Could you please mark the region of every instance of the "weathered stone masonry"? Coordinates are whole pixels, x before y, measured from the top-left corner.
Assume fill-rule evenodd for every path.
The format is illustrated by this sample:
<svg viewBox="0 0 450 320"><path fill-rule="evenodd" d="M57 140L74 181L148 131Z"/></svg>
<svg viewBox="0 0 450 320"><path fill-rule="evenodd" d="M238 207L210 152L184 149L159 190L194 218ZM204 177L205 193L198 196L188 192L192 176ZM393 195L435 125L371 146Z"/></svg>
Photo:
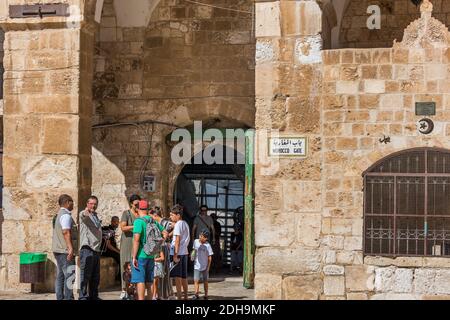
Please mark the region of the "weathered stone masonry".
<svg viewBox="0 0 450 320"><path fill-rule="evenodd" d="M363 256L362 248L363 222L363 184L362 173L375 162L396 151L425 146L449 148L448 71L448 29L441 23L429 17L430 12L424 12L422 18L409 25L401 42L388 49L347 49L318 52L313 45L320 31L319 8L314 1L257 3L257 58L256 84L257 106L256 129L277 129L286 134L301 134L308 137L311 144L307 160L301 161L280 159L280 172L271 176L256 175L256 297L275 299L375 299L405 298L425 299L450 293L449 265L448 259L435 257L425 258L402 257L397 259ZM416 122L420 119L414 112L415 101L435 101L438 106L435 122L436 128L431 136L418 134ZM392 139L390 144L379 143L384 134ZM300 25L293 21L304 21Z"/></svg>
<svg viewBox="0 0 450 320"><path fill-rule="evenodd" d="M427 9L418 21L417 9L404 0L405 12L396 3L387 19L389 30L385 38L375 32L367 34L361 31L365 2L348 1L347 11L335 19L329 1L258 1L254 8L256 20L252 23L253 1L213 1L218 5L231 7L242 12L221 10L176 0L153 2L148 13L124 18L124 8L117 9L116 1L104 0L100 25L93 20L97 1L63 1L81 6L80 24L67 25L64 18L29 19L25 22L8 18L7 6L0 3L0 22L5 31L5 50L4 117L5 123L4 192L1 228L0 289L30 290L30 286L18 284L18 253L22 251L50 251L51 217L56 210L55 200L62 191L72 194L79 205L91 191L101 197L100 212L105 223L111 215L118 215L126 206L126 195L140 191L139 178L141 165L151 150L151 159L146 170L157 175L157 193L144 195L164 207L171 205L174 182L181 168L170 164L170 146L165 140L175 126L188 127L197 119L212 127L255 127L258 133L274 130L308 138L309 147L307 159L280 159L278 170L269 174L264 164L257 163L255 181L256 299L370 299L407 298L425 299L450 296L450 264L448 259L435 257L417 258L409 257L387 258L363 255L363 172L377 161L395 152L416 147L438 147L450 150L449 33L446 27L448 6L445 1L433 1L436 15L443 23L431 18ZM413 104L418 101L435 101L437 106L434 132L427 136L418 134ZM322 50L323 39L331 47L335 31L321 29L336 27L336 19L343 30L340 47L366 46L370 44L386 48ZM107 127L91 130L91 125L138 122L150 120L166 123ZM51 288L53 269L49 267L47 289ZM382 136L390 136L390 144L379 143ZM385 14L393 1L383 1ZM33 1L8 0L7 4L24 3Z"/></svg>
<svg viewBox="0 0 450 320"><path fill-rule="evenodd" d="M75 200L77 205L84 202L90 192L91 180L91 84L93 60L93 28L87 22L68 29L64 18L28 19L26 24L21 21L12 21L8 17L7 6L2 4L0 14L2 26L5 30L4 83L4 173L2 239L0 273L0 289L29 289L29 285L19 285L18 280L19 262L18 253L25 251L40 251L49 252L51 247L51 219L57 207L56 198L63 192L71 194ZM86 7L77 1L70 2L79 6L86 15L90 4L86 1ZM20 1L8 1L8 4L16 4ZM50 275L54 270L48 268Z"/></svg>
<svg viewBox="0 0 450 320"><path fill-rule="evenodd" d="M247 0L238 2L214 1L214 5L232 8L241 12L195 5L184 1L172 1L165 0L157 2L148 16L145 26L132 26L124 23L116 13L113 1L104 1L103 14L96 42L94 93L95 123L111 123L155 120L175 125L169 126L160 124L110 128L94 130L93 159L93 191L103 199L99 209L109 215L118 214L127 206L126 195L143 192L138 184L142 165L146 157L151 156L146 172L157 175L157 191L148 195L152 201L166 209L170 206L175 182L181 168L171 165L170 156L171 146L166 144L166 137L177 127L191 126L195 120L203 120L205 126L210 125L222 127L254 127L254 36L252 28L252 2ZM152 139L151 150L148 144Z"/></svg>

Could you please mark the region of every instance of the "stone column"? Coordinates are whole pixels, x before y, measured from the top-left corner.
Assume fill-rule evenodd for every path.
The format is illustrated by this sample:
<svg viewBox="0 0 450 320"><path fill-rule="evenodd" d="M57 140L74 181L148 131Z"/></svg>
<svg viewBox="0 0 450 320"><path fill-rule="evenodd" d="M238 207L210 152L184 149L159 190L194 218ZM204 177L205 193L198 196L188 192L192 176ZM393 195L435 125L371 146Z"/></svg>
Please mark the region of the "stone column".
<svg viewBox="0 0 450 320"><path fill-rule="evenodd" d="M316 1L279 1L270 2L256 2L256 124L257 134L260 138L256 147L261 149L267 142L261 133L267 131L278 130L280 135L289 135L307 137L309 144L307 159L279 159L278 165L274 172L268 173L260 162L256 165L255 180L255 218L256 248L255 268L256 274L255 283L256 299L317 299L322 291L322 282L320 278L321 266L320 237L322 204L321 179L321 123L320 96L322 88L321 79L321 24L322 13ZM261 153L257 157L261 160Z"/></svg>
<svg viewBox="0 0 450 320"><path fill-rule="evenodd" d="M72 0L63 2L72 4L71 17L54 17L15 19L9 17L8 4L24 4L24 1L10 0L0 6L0 24L5 31L4 82L4 162L3 215L1 219L1 237L0 290L18 289L27 291L31 289L29 285L19 284L19 253L25 251L48 253L49 260L55 260L51 252L52 238L52 218L59 208L57 201L60 194L66 193L72 196L75 202L74 215L85 202L91 190L91 124L92 110L91 103L94 32L93 23L88 22L87 6L92 6L92 1ZM47 282L41 289L49 290L54 288L55 266L52 261L47 266Z"/></svg>

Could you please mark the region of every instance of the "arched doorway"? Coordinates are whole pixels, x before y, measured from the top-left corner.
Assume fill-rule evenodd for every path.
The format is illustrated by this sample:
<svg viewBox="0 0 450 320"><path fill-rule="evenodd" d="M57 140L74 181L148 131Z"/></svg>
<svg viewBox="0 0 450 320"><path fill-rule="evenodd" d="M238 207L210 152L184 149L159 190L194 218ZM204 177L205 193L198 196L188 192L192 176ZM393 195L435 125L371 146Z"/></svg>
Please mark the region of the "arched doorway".
<svg viewBox="0 0 450 320"><path fill-rule="evenodd" d="M245 143L245 149L239 148L239 141L234 148L230 147L229 140L222 147L223 153L216 158L215 162L206 161L205 154L209 147L197 154L180 170L173 188L173 203L178 203L184 206L186 220L192 225L201 205L208 205L208 215L216 214L220 225L220 247L219 272L234 275L243 275L243 285L247 288L254 288L254 254L255 250L254 237L254 200L253 187L254 181L253 168L254 164L253 157L254 130L247 130L243 136ZM241 270L231 270L232 265L239 266ZM233 243L241 245L233 247ZM215 156L214 152L207 154Z"/></svg>
<svg viewBox="0 0 450 320"><path fill-rule="evenodd" d="M396 256L450 256L450 150L431 148L417 148L403 151L384 158L375 164L364 173L364 254L369 255Z"/></svg>
<svg viewBox="0 0 450 320"><path fill-rule="evenodd" d="M203 160L201 164L187 164L183 169L177 179L174 192L174 203L182 204L187 214L187 219L191 226L202 205L208 206L208 216L217 215L217 220L221 226L220 243L222 262L221 269L225 268L231 271L232 259L232 242L238 242L242 240L239 257L240 271L242 271L243 263L243 230L241 225L244 211L245 163L223 164L207 164ZM235 153L235 158L243 159L244 157L234 150L230 151ZM226 151L230 152L229 148L224 148ZM239 233L238 237L233 233Z"/></svg>

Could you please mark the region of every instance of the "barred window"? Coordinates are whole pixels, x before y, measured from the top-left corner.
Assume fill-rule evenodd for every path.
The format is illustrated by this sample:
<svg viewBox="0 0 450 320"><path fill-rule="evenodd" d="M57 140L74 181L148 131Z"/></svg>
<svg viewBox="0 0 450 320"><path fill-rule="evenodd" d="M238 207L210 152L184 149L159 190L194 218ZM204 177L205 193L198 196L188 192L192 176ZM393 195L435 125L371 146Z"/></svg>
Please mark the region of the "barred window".
<svg viewBox="0 0 450 320"><path fill-rule="evenodd" d="M364 173L364 254L369 255L396 256L450 256L450 151L432 148L421 148L408 150L394 154L376 163Z"/></svg>

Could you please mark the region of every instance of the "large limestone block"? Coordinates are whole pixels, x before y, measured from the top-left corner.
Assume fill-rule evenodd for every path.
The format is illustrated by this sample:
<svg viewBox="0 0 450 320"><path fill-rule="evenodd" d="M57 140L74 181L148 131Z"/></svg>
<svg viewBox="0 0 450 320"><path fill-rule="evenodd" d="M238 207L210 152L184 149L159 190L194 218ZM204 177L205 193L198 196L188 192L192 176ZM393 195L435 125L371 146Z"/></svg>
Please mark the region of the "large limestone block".
<svg viewBox="0 0 450 320"><path fill-rule="evenodd" d="M450 294L450 270L440 269L439 268L436 272L435 283L435 293L439 294L443 294L447 295Z"/></svg>
<svg viewBox="0 0 450 320"><path fill-rule="evenodd" d="M324 279L324 294L328 296L343 296L345 293L345 277L343 276L325 276Z"/></svg>
<svg viewBox="0 0 450 320"><path fill-rule="evenodd" d="M52 239L53 233L52 220L50 219L46 220L42 219L39 221L30 221L26 222L25 226L26 246L27 250L33 252L51 252L52 248Z"/></svg>
<svg viewBox="0 0 450 320"><path fill-rule="evenodd" d="M436 292L435 288L435 284L436 270L434 269L425 268L421 269L416 269L414 272L414 292L419 293L428 294L432 294Z"/></svg>
<svg viewBox="0 0 450 320"><path fill-rule="evenodd" d="M3 219L8 220L27 220L31 219L32 214L37 207L37 204L33 196L33 194L20 189L5 187L3 190L3 213ZM28 211L31 209L33 211Z"/></svg>
<svg viewBox="0 0 450 320"><path fill-rule="evenodd" d="M318 134L320 130L320 101L319 97L303 96L304 97L292 98L288 98L286 102L285 112L287 112L286 116L287 128L288 131L296 132L298 134ZM311 90L311 94L314 95L314 90Z"/></svg>
<svg viewBox="0 0 450 320"><path fill-rule="evenodd" d="M374 271L374 267L361 265L359 266L349 266L345 267L346 281L346 288L350 291L372 291L374 288L374 282L375 276Z"/></svg>
<svg viewBox="0 0 450 320"><path fill-rule="evenodd" d="M296 241L300 244L307 247L318 247L320 243L321 223L321 213L309 213L298 217L297 222L297 236Z"/></svg>
<svg viewBox="0 0 450 320"><path fill-rule="evenodd" d="M283 210L290 212L320 212L322 207L321 194L321 182L309 181L295 181L283 180L282 183L283 205Z"/></svg>
<svg viewBox="0 0 450 320"><path fill-rule="evenodd" d="M256 19L256 37L277 37L281 36L280 13L280 5L278 1L273 2L258 2L255 4L256 10L255 9Z"/></svg>
<svg viewBox="0 0 450 320"><path fill-rule="evenodd" d="M258 177L255 182L255 192L257 196L255 202L255 207L257 212L261 212L266 211L268 212L280 210L282 206L282 194L283 190L280 181L277 181L277 179L268 178L260 176L258 180Z"/></svg>
<svg viewBox="0 0 450 320"><path fill-rule="evenodd" d="M285 36L296 36L300 35L305 36L312 35L316 35L321 32L322 24L322 11L316 1L282 1L280 4L281 11L282 33Z"/></svg>
<svg viewBox="0 0 450 320"><path fill-rule="evenodd" d="M301 247L291 248L280 248L266 247L257 249L255 259L255 269L256 273L269 273L275 271L281 273L305 273L320 272L321 254L319 250L313 249L306 249Z"/></svg>
<svg viewBox="0 0 450 320"><path fill-rule="evenodd" d="M395 273L394 290L395 293L411 293L413 289L413 276L414 270L412 269L397 269ZM450 283L448 280L447 279L447 283Z"/></svg>
<svg viewBox="0 0 450 320"><path fill-rule="evenodd" d="M79 134L79 120L75 117L59 117L57 118L45 118L43 124L43 139L41 148L43 153L52 154L78 154Z"/></svg>
<svg viewBox="0 0 450 320"><path fill-rule="evenodd" d="M1 233L2 239L2 254L17 253L21 252L26 250L26 236L24 223L20 221L6 220L2 222L1 229L2 235Z"/></svg>
<svg viewBox="0 0 450 320"><path fill-rule="evenodd" d="M344 275L345 271L345 269L343 266L335 265L326 265L323 269L324 274L330 276Z"/></svg>
<svg viewBox="0 0 450 320"><path fill-rule="evenodd" d="M3 186L9 186L13 187L18 185L19 181L20 181L21 173L20 167L21 163L20 159L9 157L4 155L2 159L3 181Z"/></svg>
<svg viewBox="0 0 450 320"><path fill-rule="evenodd" d="M407 269L401 268L389 267L387 268L379 268L375 270L375 290L379 292L409 293L411 293L413 289L413 276L414 272L413 269Z"/></svg>
<svg viewBox="0 0 450 320"><path fill-rule="evenodd" d="M35 153L38 153L39 146L40 128L41 122L39 118L34 116L20 117L4 115L3 119L4 131L4 153L11 155L14 153L24 153L28 155ZM5 103L5 109L7 109L7 103Z"/></svg>
<svg viewBox="0 0 450 320"><path fill-rule="evenodd" d="M395 277L395 272L396 268L394 267L389 267L385 268L377 268L375 271L375 290L378 292L391 292L393 289L393 285Z"/></svg>
<svg viewBox="0 0 450 320"><path fill-rule="evenodd" d="M37 156L35 157L29 157L23 164L24 183L31 188L41 189L42 188L51 189L72 188L77 189L77 179L73 178L78 176L78 159L74 156L53 156L51 157Z"/></svg>
<svg viewBox="0 0 450 320"><path fill-rule="evenodd" d="M322 291L323 284L319 274L314 275L294 276L290 276L283 279L282 288L283 294L282 298L288 300L318 300Z"/></svg>
<svg viewBox="0 0 450 320"><path fill-rule="evenodd" d="M274 42L270 39L257 39L256 43L256 47L255 58L257 64L259 64L267 62L271 62L275 59L277 52L277 48Z"/></svg>
<svg viewBox="0 0 450 320"><path fill-rule="evenodd" d="M295 241L296 233L293 214L278 210L256 210L255 221L255 242L257 246L289 246Z"/></svg>
<svg viewBox="0 0 450 320"><path fill-rule="evenodd" d="M322 62L322 39L320 35L310 36L299 39L296 40L295 49L295 55L296 61L303 64L307 64L318 63Z"/></svg>
<svg viewBox="0 0 450 320"><path fill-rule="evenodd" d="M255 278L255 299L268 300L280 300L282 297L282 279L281 275L277 275L268 273L265 274L261 273L256 273Z"/></svg>

